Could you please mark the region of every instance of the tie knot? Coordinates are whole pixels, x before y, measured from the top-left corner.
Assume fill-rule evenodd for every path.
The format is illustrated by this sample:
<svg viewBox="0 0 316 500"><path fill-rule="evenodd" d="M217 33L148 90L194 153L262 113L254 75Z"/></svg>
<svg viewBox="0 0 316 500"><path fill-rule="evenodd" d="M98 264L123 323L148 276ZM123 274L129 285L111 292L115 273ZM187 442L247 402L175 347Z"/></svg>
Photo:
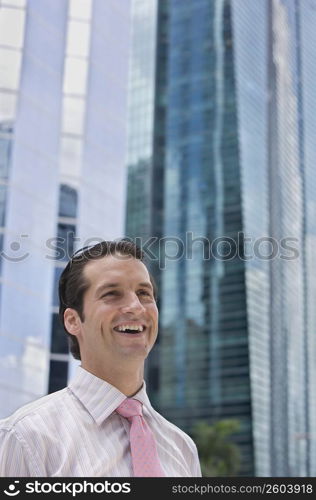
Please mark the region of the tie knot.
<svg viewBox="0 0 316 500"><path fill-rule="evenodd" d="M116 412L122 416L126 418L128 418L136 416L142 416L142 403L135 399L129 398L127 398L116 408Z"/></svg>

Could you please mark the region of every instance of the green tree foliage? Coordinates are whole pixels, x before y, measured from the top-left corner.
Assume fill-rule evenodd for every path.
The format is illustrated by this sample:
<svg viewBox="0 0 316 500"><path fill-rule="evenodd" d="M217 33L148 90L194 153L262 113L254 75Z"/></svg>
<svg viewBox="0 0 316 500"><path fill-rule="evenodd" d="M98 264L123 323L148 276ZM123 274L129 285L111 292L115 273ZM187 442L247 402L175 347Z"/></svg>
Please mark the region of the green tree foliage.
<svg viewBox="0 0 316 500"><path fill-rule="evenodd" d="M201 421L193 427L192 434L198 449L202 472L203 477L233 476L237 475L240 465L240 452L238 447L231 439L231 435L240 430L240 424L238 420L232 419L220 420L211 425L205 421Z"/></svg>

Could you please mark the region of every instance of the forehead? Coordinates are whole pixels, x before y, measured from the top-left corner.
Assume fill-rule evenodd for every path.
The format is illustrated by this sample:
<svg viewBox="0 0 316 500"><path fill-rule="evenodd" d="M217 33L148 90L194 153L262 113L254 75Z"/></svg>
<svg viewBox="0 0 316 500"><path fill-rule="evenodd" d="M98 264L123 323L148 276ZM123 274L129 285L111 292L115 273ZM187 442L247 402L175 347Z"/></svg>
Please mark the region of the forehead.
<svg viewBox="0 0 316 500"><path fill-rule="evenodd" d="M145 265L140 260L130 256L116 255L110 255L88 262L84 268L84 276L89 281L91 289L108 280L118 282L124 282L133 281L137 282L146 281L150 281L149 273Z"/></svg>

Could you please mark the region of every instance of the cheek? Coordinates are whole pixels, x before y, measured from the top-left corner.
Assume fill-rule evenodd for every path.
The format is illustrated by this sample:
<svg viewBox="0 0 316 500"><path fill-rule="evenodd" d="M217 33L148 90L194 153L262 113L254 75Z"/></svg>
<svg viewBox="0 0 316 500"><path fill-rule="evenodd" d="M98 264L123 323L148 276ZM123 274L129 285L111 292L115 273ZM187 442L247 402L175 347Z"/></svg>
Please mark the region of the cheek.
<svg viewBox="0 0 316 500"><path fill-rule="evenodd" d="M96 333L101 331L99 330L104 330L109 322L110 315L109 312L106 307L102 306L96 310L92 311L90 315L85 317L85 325L87 329L90 329Z"/></svg>
<svg viewBox="0 0 316 500"><path fill-rule="evenodd" d="M158 323L158 310L156 304L154 304L150 307L149 312L152 318L155 323Z"/></svg>

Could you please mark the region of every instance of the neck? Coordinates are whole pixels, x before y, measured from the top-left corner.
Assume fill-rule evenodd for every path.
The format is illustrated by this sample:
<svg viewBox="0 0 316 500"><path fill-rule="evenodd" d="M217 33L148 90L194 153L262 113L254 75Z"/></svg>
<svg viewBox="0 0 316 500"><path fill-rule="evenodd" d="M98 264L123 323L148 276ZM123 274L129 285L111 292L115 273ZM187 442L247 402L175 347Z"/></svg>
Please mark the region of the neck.
<svg viewBox="0 0 316 500"><path fill-rule="evenodd" d="M99 367L92 366L90 368L86 363L82 362L80 366L99 378L107 382L115 387L121 392L128 397L135 395L139 391L143 384L144 370L144 366L139 367L132 369L128 369L127 367L111 368L111 372L107 371L105 366Z"/></svg>

